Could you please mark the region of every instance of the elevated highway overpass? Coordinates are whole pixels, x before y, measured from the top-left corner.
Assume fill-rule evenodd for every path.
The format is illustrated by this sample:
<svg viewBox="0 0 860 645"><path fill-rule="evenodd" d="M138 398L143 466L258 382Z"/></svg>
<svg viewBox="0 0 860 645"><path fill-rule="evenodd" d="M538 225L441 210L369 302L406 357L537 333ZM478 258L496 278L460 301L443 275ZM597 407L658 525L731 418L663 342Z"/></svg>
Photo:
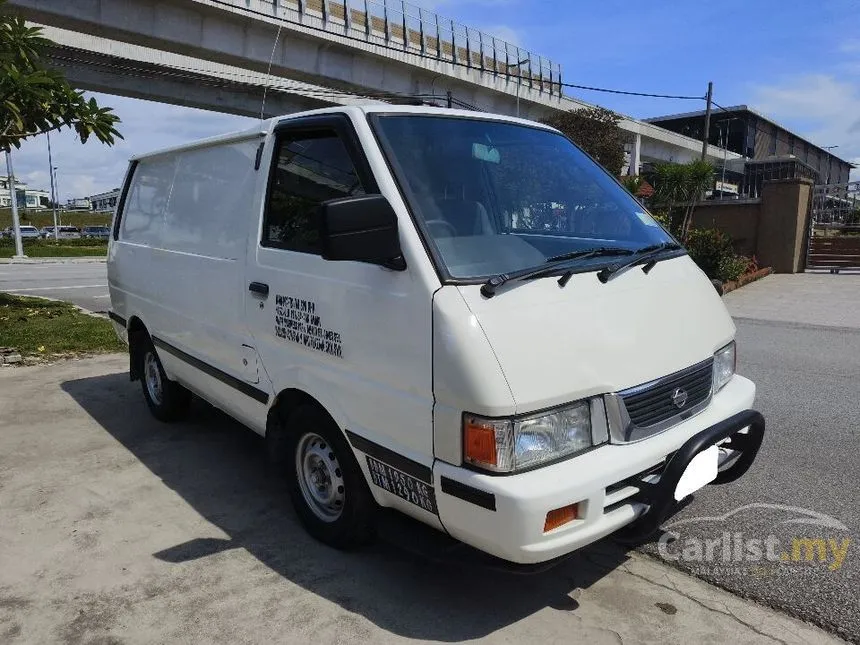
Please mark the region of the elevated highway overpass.
<svg viewBox="0 0 860 645"><path fill-rule="evenodd" d="M267 85L266 116L357 100L358 96L383 98L421 96L444 101L449 92L460 105L472 105L481 110L538 119L558 111L581 108L589 104L563 94L562 71L558 65L539 55L398 0L133 0L10 0L8 5L33 22L47 26L46 35L58 44L51 52L52 61L63 68L69 80L79 88L259 117L263 93ZM701 142L625 116L619 125L628 133L631 164L638 168L638 161L687 161L700 156ZM712 161L723 161L724 150L711 146L707 152Z"/></svg>

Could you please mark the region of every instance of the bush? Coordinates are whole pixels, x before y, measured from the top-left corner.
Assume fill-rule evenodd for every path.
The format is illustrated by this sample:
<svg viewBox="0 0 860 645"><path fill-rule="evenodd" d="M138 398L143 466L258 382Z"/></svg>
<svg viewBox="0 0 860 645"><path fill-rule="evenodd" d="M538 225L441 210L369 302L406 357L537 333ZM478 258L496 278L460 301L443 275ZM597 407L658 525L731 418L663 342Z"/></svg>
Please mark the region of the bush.
<svg viewBox="0 0 860 645"><path fill-rule="evenodd" d="M743 256L733 256L724 256L720 261L716 278L724 282L729 281L735 281L745 274L749 263L749 259Z"/></svg>
<svg viewBox="0 0 860 645"><path fill-rule="evenodd" d="M734 281L747 272L752 262L749 258L736 255L733 248L731 238L721 231L714 229L695 229L690 231L686 245L691 257L710 279L717 279L723 281Z"/></svg>

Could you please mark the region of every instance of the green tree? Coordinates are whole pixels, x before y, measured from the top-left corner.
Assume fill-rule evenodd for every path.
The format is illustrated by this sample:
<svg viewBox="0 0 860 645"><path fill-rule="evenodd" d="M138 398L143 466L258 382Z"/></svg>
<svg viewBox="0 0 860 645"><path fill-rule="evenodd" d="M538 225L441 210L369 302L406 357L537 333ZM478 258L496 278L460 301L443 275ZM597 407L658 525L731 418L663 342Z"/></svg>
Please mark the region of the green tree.
<svg viewBox="0 0 860 645"><path fill-rule="evenodd" d="M696 160L686 164L662 163L656 165L653 173L649 179L656 191L650 201L654 206L667 212L672 223L672 230L682 241L686 241L689 235L693 212L697 204L706 190L713 188L714 168L705 161Z"/></svg>
<svg viewBox="0 0 860 645"><path fill-rule="evenodd" d="M53 43L42 36L41 28L27 25L23 18L6 12L6 0L0 0L0 149L7 150L20 147L22 141L30 137L67 127L75 130L82 143L91 136L108 145L112 145L116 138L123 138L116 128L120 120L110 108L99 106L94 98L87 100L81 91L73 89L60 73L48 67L44 60L45 49Z"/></svg>
<svg viewBox="0 0 860 645"><path fill-rule="evenodd" d="M543 120L542 122L556 128L572 140L613 175L618 175L624 163L624 135L618 124L621 118L618 114L601 107L589 107L556 114Z"/></svg>

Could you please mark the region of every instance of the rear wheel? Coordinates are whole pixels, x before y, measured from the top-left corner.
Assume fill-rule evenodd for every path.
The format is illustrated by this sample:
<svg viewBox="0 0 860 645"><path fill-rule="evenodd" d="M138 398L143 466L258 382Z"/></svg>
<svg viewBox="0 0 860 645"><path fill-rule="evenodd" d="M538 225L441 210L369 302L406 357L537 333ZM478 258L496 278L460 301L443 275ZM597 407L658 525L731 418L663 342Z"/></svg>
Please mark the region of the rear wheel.
<svg viewBox="0 0 860 645"><path fill-rule="evenodd" d="M159 358L151 341L147 337L145 344L140 353L140 366L138 372L140 376L144 397L151 412L158 420L165 422L176 421L186 416L191 400L191 392L178 383L167 378Z"/></svg>
<svg viewBox="0 0 860 645"><path fill-rule="evenodd" d="M369 542L374 537L374 519L376 506L354 454L336 425L323 411L312 405L302 405L290 414L288 421L288 458L282 462L286 468L291 498L301 521L310 534L322 542L341 549L352 548Z"/></svg>

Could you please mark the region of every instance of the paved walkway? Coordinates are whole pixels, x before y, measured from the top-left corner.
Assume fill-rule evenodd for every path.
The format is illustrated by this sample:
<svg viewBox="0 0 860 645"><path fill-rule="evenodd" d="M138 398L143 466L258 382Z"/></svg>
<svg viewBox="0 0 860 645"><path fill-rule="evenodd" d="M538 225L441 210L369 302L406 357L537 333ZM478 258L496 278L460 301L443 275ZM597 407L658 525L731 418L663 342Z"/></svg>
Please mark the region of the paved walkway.
<svg viewBox="0 0 860 645"><path fill-rule="evenodd" d="M775 274L731 292L725 296L724 301L733 317L835 327L860 329L860 273L846 273L834 275L827 273L804 273L800 274Z"/></svg>

